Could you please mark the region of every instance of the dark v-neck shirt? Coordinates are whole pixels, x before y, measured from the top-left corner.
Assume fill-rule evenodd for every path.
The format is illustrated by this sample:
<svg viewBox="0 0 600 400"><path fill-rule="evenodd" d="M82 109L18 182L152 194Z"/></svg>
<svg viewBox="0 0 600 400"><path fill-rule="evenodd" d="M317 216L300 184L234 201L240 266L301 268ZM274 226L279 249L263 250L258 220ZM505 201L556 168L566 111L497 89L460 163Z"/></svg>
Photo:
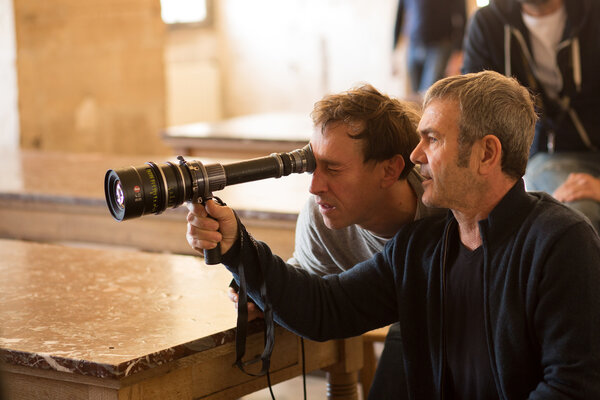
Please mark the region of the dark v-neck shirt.
<svg viewBox="0 0 600 400"><path fill-rule="evenodd" d="M491 370L484 324L483 283L483 246L471 251L467 248L457 238L450 255L446 279L445 316L445 341L447 368L446 389L447 397L454 400L473 399L499 399Z"/></svg>

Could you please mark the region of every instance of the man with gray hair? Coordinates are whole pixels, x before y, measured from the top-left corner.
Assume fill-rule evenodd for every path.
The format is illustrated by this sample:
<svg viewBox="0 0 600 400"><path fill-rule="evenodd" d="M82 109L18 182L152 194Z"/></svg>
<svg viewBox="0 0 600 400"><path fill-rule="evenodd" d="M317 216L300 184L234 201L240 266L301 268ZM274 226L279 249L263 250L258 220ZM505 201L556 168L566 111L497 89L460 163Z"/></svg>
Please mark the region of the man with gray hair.
<svg viewBox="0 0 600 400"><path fill-rule="evenodd" d="M537 119L530 93L514 80L490 71L446 78L433 85L425 95L423 116L419 124L420 142L411 155L425 177L422 200L425 205L451 209L446 216L421 219L402 228L380 253L342 274L319 277L285 264L280 258L271 255L266 244L254 241L230 209L209 201L207 206L190 205L187 238L193 249L213 248L221 241L224 263L237 279L242 271L254 301L264 307L259 288L263 282L278 323L299 334L315 340L349 337L398 321L402 334L404 372L410 399L435 399L600 398L600 303L596 292L600 282L600 239L584 218L545 193L526 193L522 179Z"/></svg>

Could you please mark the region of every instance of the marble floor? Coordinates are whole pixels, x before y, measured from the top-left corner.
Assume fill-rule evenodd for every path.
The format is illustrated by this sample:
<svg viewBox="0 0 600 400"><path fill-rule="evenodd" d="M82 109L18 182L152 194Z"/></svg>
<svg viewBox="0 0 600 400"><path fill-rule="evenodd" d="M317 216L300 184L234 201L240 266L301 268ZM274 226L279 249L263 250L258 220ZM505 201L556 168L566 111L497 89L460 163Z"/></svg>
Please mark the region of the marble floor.
<svg viewBox="0 0 600 400"><path fill-rule="evenodd" d="M273 393L275 400L299 400L303 399L303 386L302 377L298 377L293 379L277 384L272 387ZM324 374L315 373L317 374L308 374L306 378L306 398L309 400L327 399L326 382ZM268 389L264 389L243 397L239 400L271 400L272 398ZM359 396L358 400L362 400L362 394L359 386Z"/></svg>
<svg viewBox="0 0 600 400"><path fill-rule="evenodd" d="M275 400L300 400L304 398L303 391L303 381L301 376L293 379L276 384L272 388ZM311 400L327 399L327 395L326 380L325 373L321 371L317 371L306 375L306 399ZM272 398L268 388L243 397L238 400L271 400ZM378 359L383 349L383 343L374 343L375 357ZM362 391L359 383L358 392L358 400L363 400Z"/></svg>

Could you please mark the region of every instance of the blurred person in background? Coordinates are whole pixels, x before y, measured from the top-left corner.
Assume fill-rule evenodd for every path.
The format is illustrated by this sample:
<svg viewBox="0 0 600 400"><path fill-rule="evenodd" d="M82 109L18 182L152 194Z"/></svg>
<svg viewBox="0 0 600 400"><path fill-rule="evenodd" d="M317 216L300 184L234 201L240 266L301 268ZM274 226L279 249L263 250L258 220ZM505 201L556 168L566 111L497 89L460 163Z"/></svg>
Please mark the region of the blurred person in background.
<svg viewBox="0 0 600 400"><path fill-rule="evenodd" d="M597 231L600 232L600 2L592 0L492 0L489 5L478 10L470 22L464 45L464 73L486 70L493 70L515 78L537 96L536 110L540 115L525 177L527 190L544 191L587 216Z"/></svg>
<svg viewBox="0 0 600 400"><path fill-rule="evenodd" d="M422 94L436 81L446 76L459 74L462 61L462 44L466 21L466 7L465 0L399 0L394 32L394 50L398 49L401 35L405 34L408 38L407 55L406 63L411 87L411 93L410 98L420 101ZM393 74L397 75L401 69L398 63L402 61L397 57L393 57Z"/></svg>

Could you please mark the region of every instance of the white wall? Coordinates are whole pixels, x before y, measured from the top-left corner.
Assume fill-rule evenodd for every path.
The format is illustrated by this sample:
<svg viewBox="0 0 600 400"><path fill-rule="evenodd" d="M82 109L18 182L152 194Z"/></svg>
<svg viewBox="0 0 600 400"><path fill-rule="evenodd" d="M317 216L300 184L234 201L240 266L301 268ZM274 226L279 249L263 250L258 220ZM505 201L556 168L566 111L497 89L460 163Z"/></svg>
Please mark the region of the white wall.
<svg viewBox="0 0 600 400"><path fill-rule="evenodd" d="M208 121L253 113L270 112L291 112L310 113L314 103L327 93L338 92L364 82L369 82L388 94L401 97L406 95L405 80L391 75L392 55L392 40L397 0L219 0L214 2L214 22L211 28L171 29L167 31L166 69L167 73L168 124L173 125L203 120Z"/></svg>
<svg viewBox="0 0 600 400"><path fill-rule="evenodd" d="M14 20L14 16L12 4L12 0L0 0L0 106L0 149L17 149L19 142L19 127L18 104L18 96L16 70L16 58Z"/></svg>
<svg viewBox="0 0 600 400"><path fill-rule="evenodd" d="M392 39L397 0L253 0L228 0L220 3L222 9L219 16L220 47L223 72L224 114L235 115L268 111L310 111L314 102L327 93L342 91L363 82L368 82L390 94L404 95L397 80L391 76Z"/></svg>

